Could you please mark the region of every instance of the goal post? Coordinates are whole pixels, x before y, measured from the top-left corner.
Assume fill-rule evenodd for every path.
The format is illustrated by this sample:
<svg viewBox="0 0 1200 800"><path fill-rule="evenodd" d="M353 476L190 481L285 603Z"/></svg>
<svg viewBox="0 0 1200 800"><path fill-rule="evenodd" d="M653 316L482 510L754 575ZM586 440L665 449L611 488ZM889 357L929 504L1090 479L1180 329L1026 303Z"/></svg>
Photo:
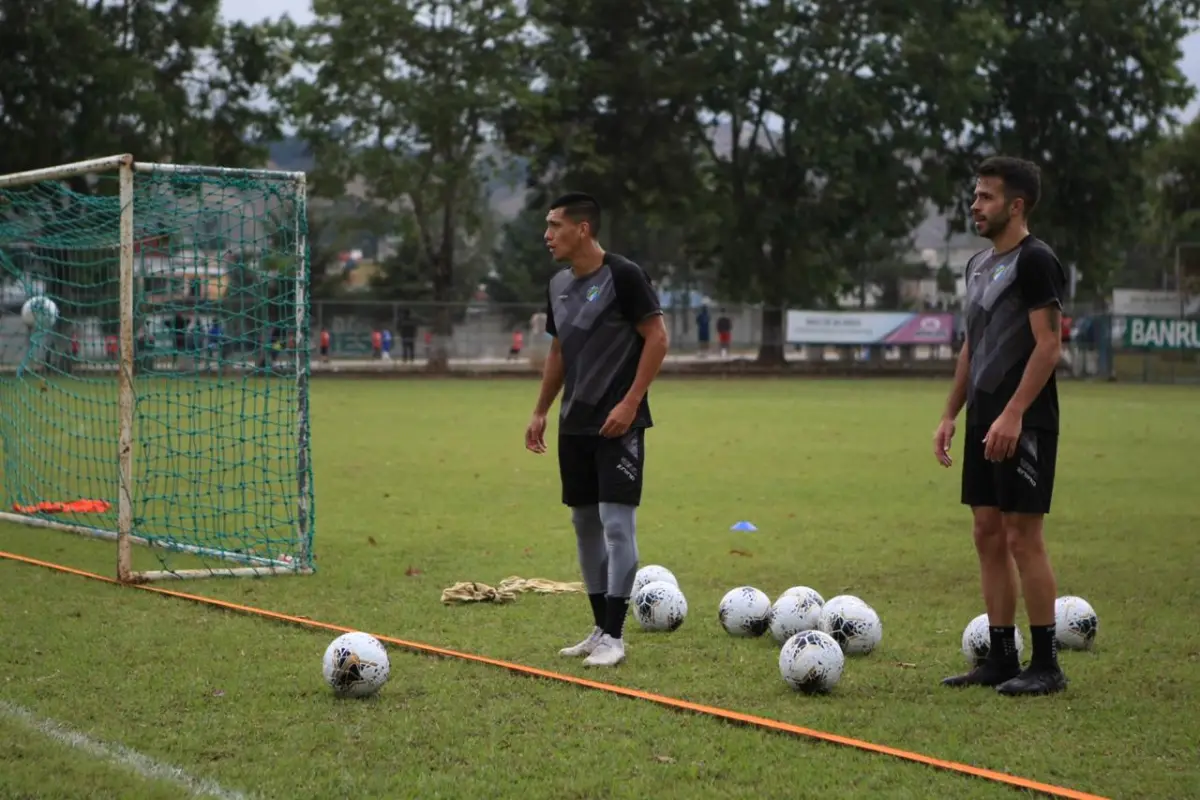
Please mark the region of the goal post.
<svg viewBox="0 0 1200 800"><path fill-rule="evenodd" d="M310 275L305 174L297 172L135 162L131 155L117 155L0 177L0 521L71 532L116 543L118 579L125 582L204 577L313 573L314 514L309 425Z"/></svg>

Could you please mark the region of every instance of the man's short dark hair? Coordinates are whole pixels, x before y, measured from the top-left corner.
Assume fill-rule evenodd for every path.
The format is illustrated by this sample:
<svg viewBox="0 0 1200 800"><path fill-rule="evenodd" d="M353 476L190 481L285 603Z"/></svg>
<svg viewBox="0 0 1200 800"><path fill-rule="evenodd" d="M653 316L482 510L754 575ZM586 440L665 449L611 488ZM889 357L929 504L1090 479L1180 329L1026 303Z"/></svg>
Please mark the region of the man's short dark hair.
<svg viewBox="0 0 1200 800"><path fill-rule="evenodd" d="M984 160L976 170L977 177L995 177L1000 179L1004 186L1005 198L1009 201L1021 197L1024 201L1024 213L1027 218L1033 211L1039 202L1041 193L1041 169L1033 162L1013 157L995 156Z"/></svg>
<svg viewBox="0 0 1200 800"><path fill-rule="evenodd" d="M587 221L592 237L598 236L601 228L601 209L597 200L589 194L578 192L568 192L557 199L550 205L550 210L562 209L565 216L577 224Z"/></svg>

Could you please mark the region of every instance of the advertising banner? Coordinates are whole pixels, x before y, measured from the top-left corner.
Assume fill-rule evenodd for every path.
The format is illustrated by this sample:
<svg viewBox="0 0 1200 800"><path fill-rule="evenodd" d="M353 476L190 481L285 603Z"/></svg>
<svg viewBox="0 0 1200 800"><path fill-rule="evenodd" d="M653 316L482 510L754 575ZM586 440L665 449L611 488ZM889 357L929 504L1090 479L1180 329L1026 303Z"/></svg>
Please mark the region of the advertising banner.
<svg viewBox="0 0 1200 800"><path fill-rule="evenodd" d="M864 345L875 344L898 345L935 345L948 344L952 341L954 330L954 314L945 313L817 311L787 311L787 343L809 345Z"/></svg>
<svg viewBox="0 0 1200 800"><path fill-rule="evenodd" d="M899 328L888 335L884 341L890 345L949 345L953 339L955 324L955 316L949 313L919 313L912 315L911 319Z"/></svg>
<svg viewBox="0 0 1200 800"><path fill-rule="evenodd" d="M1200 312L1200 296L1182 299L1178 292L1163 290L1118 289L1113 289L1111 301L1111 312L1115 315L1180 318L1181 313L1188 315Z"/></svg>
<svg viewBox="0 0 1200 800"><path fill-rule="evenodd" d="M1128 347L1175 350L1200 350L1200 320L1184 320L1147 317L1132 317L1125 320L1123 339L1123 344Z"/></svg>

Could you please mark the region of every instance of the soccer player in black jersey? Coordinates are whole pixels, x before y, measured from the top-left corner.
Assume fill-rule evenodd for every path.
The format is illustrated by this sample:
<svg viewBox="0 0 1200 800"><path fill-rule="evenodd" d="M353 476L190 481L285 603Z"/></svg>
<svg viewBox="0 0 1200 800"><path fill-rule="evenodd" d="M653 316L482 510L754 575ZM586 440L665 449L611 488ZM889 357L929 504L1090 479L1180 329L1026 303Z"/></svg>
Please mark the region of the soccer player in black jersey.
<svg viewBox="0 0 1200 800"><path fill-rule="evenodd" d="M556 199L547 215L545 241L556 261L568 265L549 281L545 329L553 338L545 364L541 389L525 438L526 448L536 453L546 453L544 437L548 413L561 388L558 449L563 504L571 508L581 570L592 607L594 628L586 639L559 652L566 657L585 657L585 666L615 666L625 659L623 628L638 563L635 518L642 494L645 431L652 423L647 393L668 351L668 337L657 295L644 271L628 259L605 251L597 241L602 217L598 203L587 194L575 193Z"/></svg>
<svg viewBox="0 0 1200 800"><path fill-rule="evenodd" d="M1040 197L1040 171L1036 165L1016 158L993 157L978 167L972 212L977 232L993 244L970 259L965 272L967 335L958 359L953 385L934 439L934 455L947 468L953 463L949 452L957 415L967 405L962 474L961 502L971 507L974 519L973 531L992 642L987 660L969 672L943 680L947 686L988 686L1005 695L1046 695L1065 689L1067 681L1058 663L1055 639L1056 584L1043 537L1044 518L1051 508L1059 430L1059 408L1055 372L1060 357L1062 300L1067 280L1064 269L1050 246L1028 232L1028 219ZM1022 671L1014 642L1018 575L1031 629L1032 659Z"/></svg>

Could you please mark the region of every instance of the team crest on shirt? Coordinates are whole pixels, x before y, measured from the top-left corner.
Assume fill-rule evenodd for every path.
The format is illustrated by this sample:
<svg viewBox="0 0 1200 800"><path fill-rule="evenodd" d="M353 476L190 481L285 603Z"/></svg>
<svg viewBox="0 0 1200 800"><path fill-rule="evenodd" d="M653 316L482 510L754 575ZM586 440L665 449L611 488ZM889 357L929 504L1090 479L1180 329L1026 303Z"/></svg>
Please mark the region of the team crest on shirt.
<svg viewBox="0 0 1200 800"><path fill-rule="evenodd" d="M999 279L1002 276L1009 266L1011 262L1001 262L992 270L992 281Z"/></svg>
<svg viewBox="0 0 1200 800"><path fill-rule="evenodd" d="M589 303L593 301L598 297L600 293L600 288L594 285L587 290L586 295L586 299Z"/></svg>

